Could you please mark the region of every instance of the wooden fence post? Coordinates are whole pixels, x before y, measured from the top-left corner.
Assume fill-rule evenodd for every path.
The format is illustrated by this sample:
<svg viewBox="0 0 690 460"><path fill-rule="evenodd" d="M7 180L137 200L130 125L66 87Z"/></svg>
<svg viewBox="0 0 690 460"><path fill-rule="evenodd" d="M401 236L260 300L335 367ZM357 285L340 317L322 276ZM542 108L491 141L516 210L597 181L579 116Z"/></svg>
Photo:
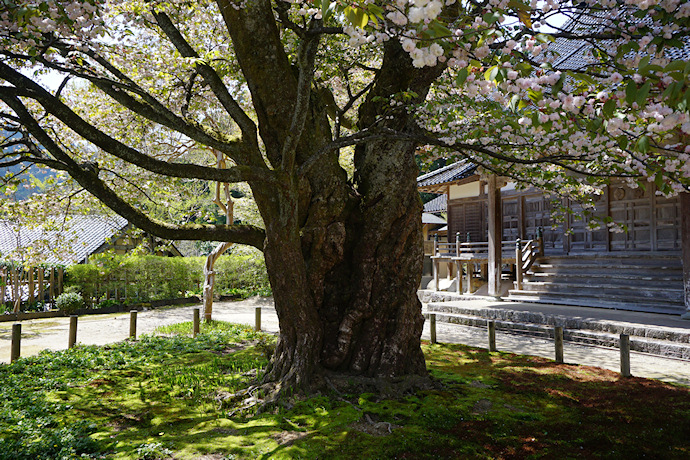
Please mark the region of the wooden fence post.
<svg viewBox="0 0 690 460"><path fill-rule="evenodd" d="M517 238L516 243L515 251L515 255L516 263L515 261L516 275L516 290L522 290L523 272L522 257L522 253L521 242L520 238Z"/></svg>
<svg viewBox="0 0 690 460"><path fill-rule="evenodd" d="M488 321L488 331L489 347L489 351L492 352L496 352L497 350L496 346L495 321L491 320L493 321Z"/></svg>
<svg viewBox="0 0 690 460"><path fill-rule="evenodd" d="M35 299L35 282L34 275L35 267L31 266L28 269L28 300L29 304L33 304Z"/></svg>
<svg viewBox="0 0 690 460"><path fill-rule="evenodd" d="M630 362L630 346L629 335L625 334L620 334L620 342L619 346L620 350L620 372L622 377L631 377Z"/></svg>
<svg viewBox="0 0 690 460"><path fill-rule="evenodd" d="M13 267L12 271L13 277L13 296L12 300L15 307L15 312L18 312L17 305L17 301L21 302L19 294L20 273L18 267Z"/></svg>
<svg viewBox="0 0 690 460"><path fill-rule="evenodd" d="M40 302L45 300L45 295L44 297L45 292L44 279L44 269L42 266L38 266L38 288L39 298Z"/></svg>
<svg viewBox="0 0 690 460"><path fill-rule="evenodd" d="M136 340L137 318L137 311L133 309L130 313L129 339Z"/></svg>
<svg viewBox="0 0 690 460"><path fill-rule="evenodd" d="M543 227L538 227L537 232L537 242L539 246L538 253L540 257L544 257L544 250L545 252L544 244L543 231Z"/></svg>
<svg viewBox="0 0 690 460"><path fill-rule="evenodd" d="M0 286L1 291L0 289L1 295L0 302L3 303L6 301L6 296L7 274L7 268L3 266L0 270L1 270L1 274L2 282Z"/></svg>
<svg viewBox="0 0 690 460"><path fill-rule="evenodd" d="M49 297L51 302L54 302L55 296L55 272L54 267L50 267L49 284L50 282L49 291Z"/></svg>
<svg viewBox="0 0 690 460"><path fill-rule="evenodd" d="M555 361L560 364L564 362L563 343L563 327L558 326L554 328L555 344Z"/></svg>
<svg viewBox="0 0 690 460"><path fill-rule="evenodd" d="M194 308L193 311L193 337L196 337L200 330L200 309L198 308Z"/></svg>
<svg viewBox="0 0 690 460"><path fill-rule="evenodd" d="M261 331L261 307L256 307L255 310L255 331Z"/></svg>
<svg viewBox="0 0 690 460"><path fill-rule="evenodd" d="M72 348L76 344L77 334L77 329L78 315L70 315L69 333L68 344L68 348Z"/></svg>
<svg viewBox="0 0 690 460"><path fill-rule="evenodd" d="M63 291L63 287L64 271L63 267L59 267L58 270L58 286L57 293L58 295L62 293Z"/></svg>
<svg viewBox="0 0 690 460"><path fill-rule="evenodd" d="M11 349L10 362L14 362L20 357L21 337L21 323L14 323L12 327Z"/></svg>
<svg viewBox="0 0 690 460"><path fill-rule="evenodd" d="M431 344L436 344L437 342L436 325L436 314L432 313L430 315L429 313L430 327L430 336Z"/></svg>

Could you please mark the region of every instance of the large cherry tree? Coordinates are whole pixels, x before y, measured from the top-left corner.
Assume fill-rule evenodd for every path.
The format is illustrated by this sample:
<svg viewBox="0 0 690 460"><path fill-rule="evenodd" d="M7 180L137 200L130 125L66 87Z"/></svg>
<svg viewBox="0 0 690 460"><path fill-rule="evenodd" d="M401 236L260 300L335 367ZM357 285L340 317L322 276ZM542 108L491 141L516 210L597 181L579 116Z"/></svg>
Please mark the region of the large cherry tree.
<svg viewBox="0 0 690 460"><path fill-rule="evenodd" d="M399 0L395 1L262 0L172 1L35 0L19 2L4 1L0 19L0 113L8 136L0 167L31 162L64 171L78 184L135 225L164 238L231 242L252 245L264 253L280 322L280 338L266 378L284 388L306 386L322 371L385 378L426 373L420 342L423 320L417 295L422 263L420 202L416 189L415 153L465 156L489 170L567 193L591 194L613 174L638 183L653 179L664 193L676 193L688 188L687 135L689 131L687 80L690 68L684 57L690 7L687 2L659 1L560 2ZM157 181L135 179L154 176L225 183L248 182L264 225L180 225L153 214L135 198L138 190ZM148 142L162 139L174 150L177 142L215 155L172 155ZM66 78L56 91L41 84L46 74ZM218 153L228 164L217 169Z"/></svg>

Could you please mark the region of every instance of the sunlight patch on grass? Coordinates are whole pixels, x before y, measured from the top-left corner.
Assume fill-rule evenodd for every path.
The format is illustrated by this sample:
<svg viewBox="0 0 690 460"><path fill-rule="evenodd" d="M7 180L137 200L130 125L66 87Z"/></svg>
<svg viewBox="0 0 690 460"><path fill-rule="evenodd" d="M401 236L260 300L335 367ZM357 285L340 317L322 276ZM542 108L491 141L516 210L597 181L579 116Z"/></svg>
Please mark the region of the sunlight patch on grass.
<svg viewBox="0 0 690 460"><path fill-rule="evenodd" d="M232 393L244 388L265 365L275 337L256 333L247 326L215 322L202 324L201 334L191 339L191 322L158 329L159 336L143 336L138 342L127 341L105 347L80 346L70 350L44 353L0 368L0 459L46 459L66 457L134 459L165 454L178 459L194 459L206 454L214 458L336 458L392 458L603 457L687 458L690 453L685 435L690 429L690 390L644 379L614 379L611 372L580 366L558 365L546 359L499 353L458 345L427 345L423 347L433 384L426 390L409 391L392 399L351 384L336 396L328 391L307 397L296 397L269 413L230 415L237 406L217 397L222 393Z"/></svg>

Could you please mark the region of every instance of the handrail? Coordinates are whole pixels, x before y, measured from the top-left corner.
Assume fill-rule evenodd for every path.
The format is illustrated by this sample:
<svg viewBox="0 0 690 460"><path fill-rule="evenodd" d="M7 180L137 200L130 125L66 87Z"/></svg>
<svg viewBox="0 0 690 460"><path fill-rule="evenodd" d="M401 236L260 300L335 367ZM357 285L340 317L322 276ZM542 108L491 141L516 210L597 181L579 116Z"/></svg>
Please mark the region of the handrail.
<svg viewBox="0 0 690 460"><path fill-rule="evenodd" d="M516 290L522 290L522 288L524 273L529 270L538 257L543 255L543 239L539 237L535 240L529 240L522 245L522 241L518 238L515 243L516 263Z"/></svg>

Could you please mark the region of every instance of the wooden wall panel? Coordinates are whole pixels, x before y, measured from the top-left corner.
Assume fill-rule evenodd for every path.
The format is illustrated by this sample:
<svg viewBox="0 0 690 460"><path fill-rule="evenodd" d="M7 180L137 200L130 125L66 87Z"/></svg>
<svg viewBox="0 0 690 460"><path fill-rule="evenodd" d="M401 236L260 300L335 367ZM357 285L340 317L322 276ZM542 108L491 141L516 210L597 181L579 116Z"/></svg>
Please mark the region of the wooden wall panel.
<svg viewBox="0 0 690 460"><path fill-rule="evenodd" d="M617 251L658 251L679 250L681 246L680 224L681 216L679 199L656 195L653 186L634 189L615 183L596 201L596 208L588 217L579 204L569 203L572 213L564 223L555 223L551 215L553 206L552 198L534 189L507 192L503 197L503 240L526 239L536 238L538 227L544 228L545 250L547 254ZM466 241L466 233L470 232L471 241L488 241L487 212L487 199L483 196L449 201L448 221L449 225L449 239L454 242L456 232L460 232L462 241ZM614 233L607 230L605 220L609 216L616 222L627 228L627 232ZM589 229L591 221L600 222L601 228L594 230Z"/></svg>

